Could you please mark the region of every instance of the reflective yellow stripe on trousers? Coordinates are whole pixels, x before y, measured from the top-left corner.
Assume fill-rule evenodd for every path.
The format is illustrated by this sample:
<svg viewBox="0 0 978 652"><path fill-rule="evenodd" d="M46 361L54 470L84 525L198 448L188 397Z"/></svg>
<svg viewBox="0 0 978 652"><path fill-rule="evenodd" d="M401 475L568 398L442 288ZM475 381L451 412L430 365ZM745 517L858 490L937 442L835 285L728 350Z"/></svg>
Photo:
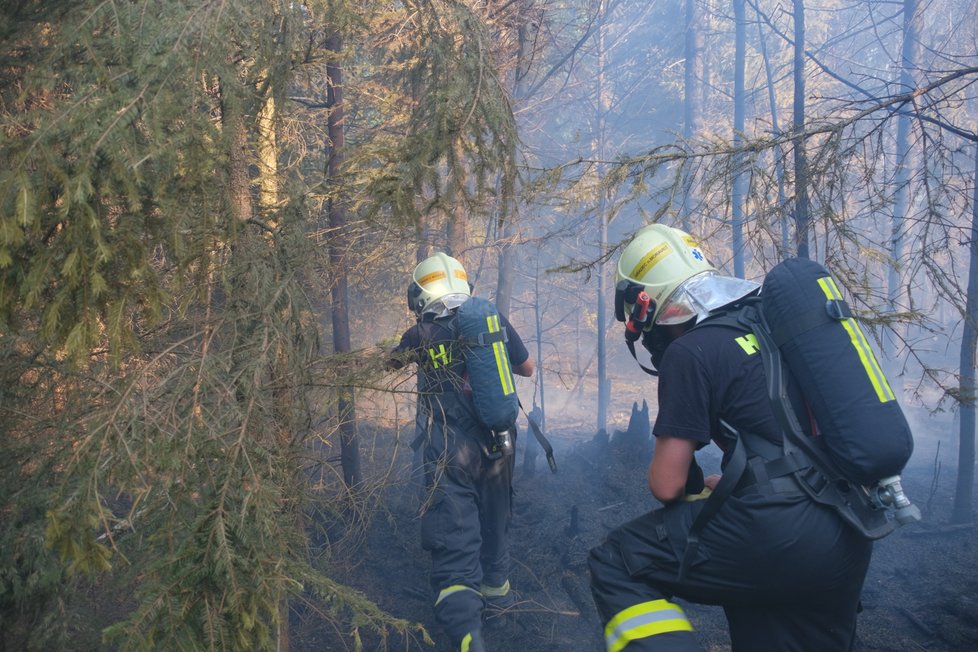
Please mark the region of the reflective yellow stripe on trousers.
<svg viewBox="0 0 978 652"><path fill-rule="evenodd" d="M665 633L683 631L694 631L680 606L661 599L632 606L613 617L605 627L605 636L607 652L618 652L635 640Z"/></svg>
<svg viewBox="0 0 978 652"><path fill-rule="evenodd" d="M480 585L480 592L483 596L490 597L502 597L508 595L510 588L510 583L508 579L499 587L490 586L483 584Z"/></svg>
<svg viewBox="0 0 978 652"><path fill-rule="evenodd" d="M462 591L470 591L480 595L479 591L471 587L463 585L452 585L441 590L435 601L435 607L446 598L455 593Z"/></svg>

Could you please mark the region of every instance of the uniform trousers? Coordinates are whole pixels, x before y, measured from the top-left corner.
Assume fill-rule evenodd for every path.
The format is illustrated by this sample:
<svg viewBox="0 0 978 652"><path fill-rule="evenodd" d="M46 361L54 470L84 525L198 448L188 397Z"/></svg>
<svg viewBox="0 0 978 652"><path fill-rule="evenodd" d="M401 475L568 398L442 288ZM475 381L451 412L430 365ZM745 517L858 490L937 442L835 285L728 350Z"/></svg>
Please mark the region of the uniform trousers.
<svg viewBox="0 0 978 652"><path fill-rule="evenodd" d="M873 545L845 523L829 508L819 505L799 493L792 495L746 493L729 497L700 533L700 541L683 582L677 582L679 566L686 547L687 533L705 501L677 502L645 514L613 531L602 544L590 550L589 564L593 597L604 626L607 650L682 652L701 649L680 606L671 601L675 597L696 603L722 606L728 621L733 652L845 652L853 647L859 600Z"/></svg>
<svg viewBox="0 0 978 652"><path fill-rule="evenodd" d="M513 455L490 459L484 449L489 434L475 428L464 430L449 423L434 423L424 450L426 494L421 513L421 546L431 554L430 582L434 594L436 619L455 644L481 627L484 599L481 591L483 587L508 587L510 564L508 537L511 519Z"/></svg>

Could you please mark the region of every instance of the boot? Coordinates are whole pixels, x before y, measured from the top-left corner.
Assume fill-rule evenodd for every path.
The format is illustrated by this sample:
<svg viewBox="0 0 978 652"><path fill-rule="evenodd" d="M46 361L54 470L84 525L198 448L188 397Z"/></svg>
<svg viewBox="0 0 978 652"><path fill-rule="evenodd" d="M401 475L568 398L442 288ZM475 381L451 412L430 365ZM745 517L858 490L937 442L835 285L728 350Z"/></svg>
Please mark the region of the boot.
<svg viewBox="0 0 978 652"><path fill-rule="evenodd" d="M460 647L460 652L488 652L484 642L481 631L477 629L467 634L462 640Z"/></svg>
<svg viewBox="0 0 978 652"><path fill-rule="evenodd" d="M492 587L485 585L480 586L480 591L485 601L485 606L486 616L490 618L500 615L506 612L518 602L518 596L516 592L511 589L508 579L501 587Z"/></svg>

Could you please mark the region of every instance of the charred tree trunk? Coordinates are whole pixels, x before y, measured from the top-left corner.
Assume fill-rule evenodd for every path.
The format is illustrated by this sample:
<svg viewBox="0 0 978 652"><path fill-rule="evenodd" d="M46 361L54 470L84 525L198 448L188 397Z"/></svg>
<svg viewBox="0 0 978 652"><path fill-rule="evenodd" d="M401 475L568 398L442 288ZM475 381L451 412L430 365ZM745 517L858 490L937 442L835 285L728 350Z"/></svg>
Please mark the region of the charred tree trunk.
<svg viewBox="0 0 978 652"><path fill-rule="evenodd" d="M805 13L804 0L793 0L794 16L794 44L793 67L794 86L793 105L793 139L795 178L795 195L794 204L796 252L799 257L809 258L809 237L810 221L808 187L808 167L806 151L805 122Z"/></svg>
<svg viewBox="0 0 978 652"><path fill-rule="evenodd" d="M349 316L348 285L346 256L348 249L346 227L346 207L336 192L331 192L327 207L329 228L332 234L329 247L329 260L335 280L331 290L331 309L334 352L346 353L351 351ZM345 154L342 68L335 61L327 64L328 98L327 96L329 151L327 162L327 182L334 185L339 177ZM351 487L358 485L362 479L358 442L356 433L355 396L353 387L343 387L338 389L337 406L338 429L341 445L341 464L345 483ZM327 49L338 54L342 48L342 39L337 33L327 39Z"/></svg>
<svg viewBox="0 0 978 652"><path fill-rule="evenodd" d="M975 468L975 454L976 400L976 351L978 347L978 143L976 143L975 153L974 186L972 202L972 218L969 242L969 268L965 314L960 353L960 423L957 480L952 515L952 523L971 523L972 514Z"/></svg>

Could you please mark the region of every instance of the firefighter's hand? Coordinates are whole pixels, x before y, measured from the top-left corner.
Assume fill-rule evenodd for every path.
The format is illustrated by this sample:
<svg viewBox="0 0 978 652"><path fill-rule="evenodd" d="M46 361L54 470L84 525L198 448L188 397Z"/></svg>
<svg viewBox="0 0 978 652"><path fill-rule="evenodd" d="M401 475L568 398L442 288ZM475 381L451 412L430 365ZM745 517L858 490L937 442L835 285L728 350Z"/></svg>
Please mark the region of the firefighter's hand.
<svg viewBox="0 0 978 652"><path fill-rule="evenodd" d="M712 474L704 478L704 482L705 486L711 490L715 490L717 486L721 479L721 475L717 474Z"/></svg>

